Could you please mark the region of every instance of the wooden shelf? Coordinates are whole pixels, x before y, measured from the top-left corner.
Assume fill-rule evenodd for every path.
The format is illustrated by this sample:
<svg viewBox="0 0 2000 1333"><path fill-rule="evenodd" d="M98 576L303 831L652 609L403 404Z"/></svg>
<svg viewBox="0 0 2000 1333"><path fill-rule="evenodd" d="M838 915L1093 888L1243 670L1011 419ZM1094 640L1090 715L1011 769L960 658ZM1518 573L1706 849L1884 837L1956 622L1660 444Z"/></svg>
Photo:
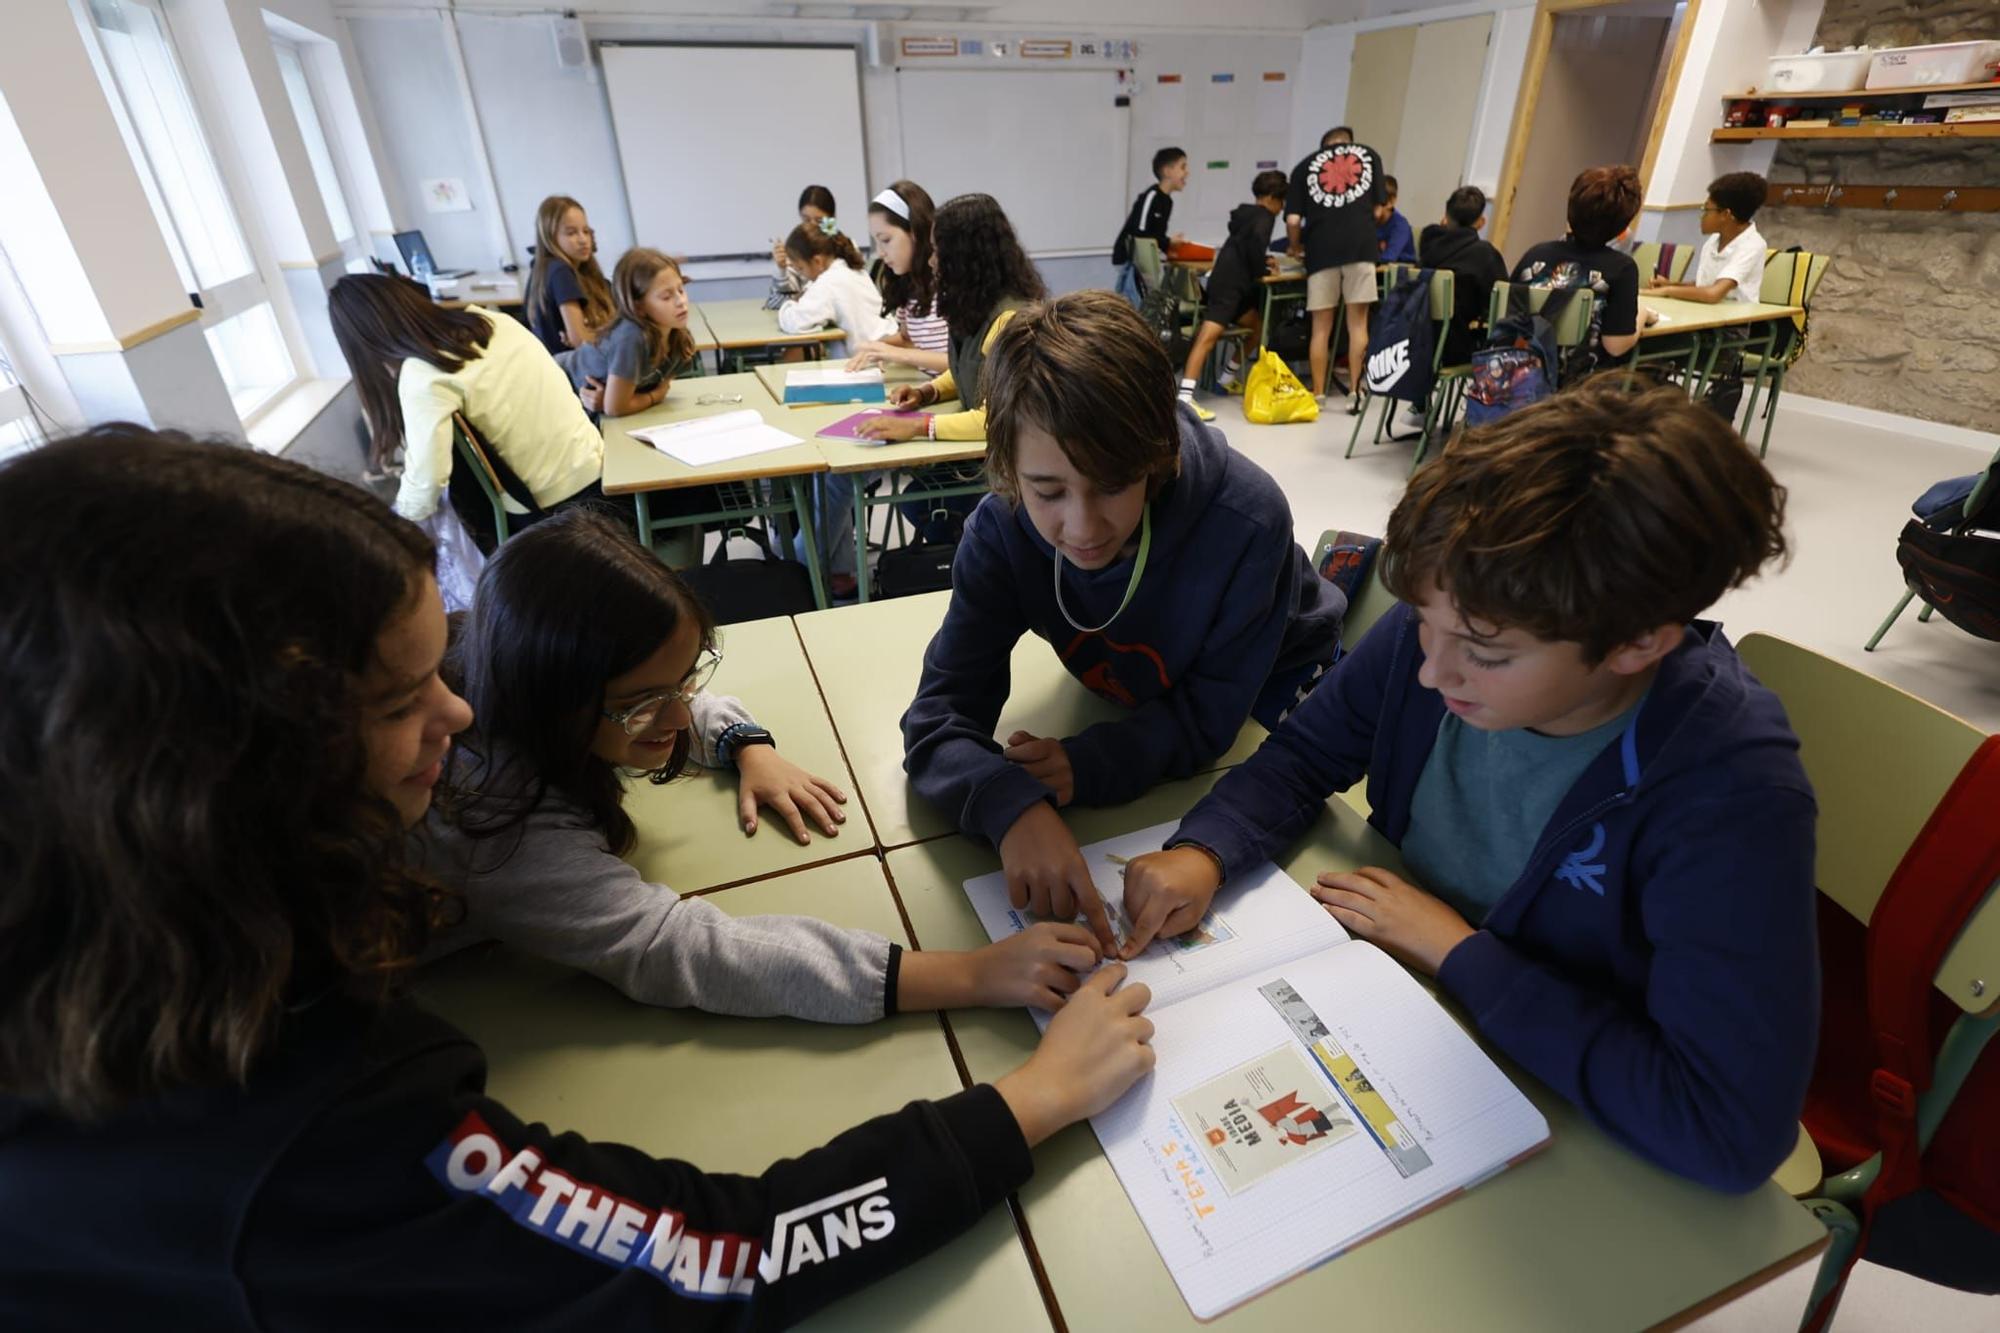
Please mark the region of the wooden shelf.
<svg viewBox="0 0 2000 1333"><path fill-rule="evenodd" d="M1949 138L2000 138L2000 121L1908 125L1890 124L1812 128L1785 127L1776 129L1763 127L1719 128L1712 131L1711 142L1745 142L1765 140L1839 140Z"/></svg>
<svg viewBox="0 0 2000 1333"><path fill-rule="evenodd" d="M2000 80L1977 83L1837 91L1794 92L1753 90L1722 95L1724 103L1745 100L1795 102L1820 101L1854 101L1924 94L1969 91L1992 91L2000 96Z"/></svg>

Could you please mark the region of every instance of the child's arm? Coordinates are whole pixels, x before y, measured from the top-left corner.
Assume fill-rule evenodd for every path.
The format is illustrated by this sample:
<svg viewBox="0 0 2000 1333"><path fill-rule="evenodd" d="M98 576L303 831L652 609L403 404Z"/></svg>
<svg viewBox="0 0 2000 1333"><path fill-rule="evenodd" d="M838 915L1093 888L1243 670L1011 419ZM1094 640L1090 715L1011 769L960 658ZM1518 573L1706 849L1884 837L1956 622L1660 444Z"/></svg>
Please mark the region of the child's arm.
<svg viewBox="0 0 2000 1333"><path fill-rule="evenodd" d="M901 721L906 750L905 768L918 795L941 810L962 830L997 846L1025 809L1052 796L1049 788L1003 757L993 733L1011 688L1010 653L1028 626L1013 587L1003 543L990 530L995 523L1013 520L992 503L981 503L969 520L953 563L952 594L943 623L926 650L919 689Z"/></svg>
<svg viewBox="0 0 2000 1333"><path fill-rule="evenodd" d="M1705 304L1717 304L1728 298L1737 285L1736 279L1723 277L1709 284L1699 285L1680 283L1659 283L1648 286L1647 291L1651 294L1670 299L1676 299Z"/></svg>
<svg viewBox="0 0 2000 1333"><path fill-rule="evenodd" d="M445 381L427 376L405 389L399 375L399 398L404 420L404 448L403 471L394 505L397 513L415 522L432 517L448 484L454 462L453 413L463 408L463 395Z"/></svg>
<svg viewBox="0 0 2000 1333"><path fill-rule="evenodd" d="M1484 930L1468 938L1447 955L1437 979L1468 1011L1484 1036L1582 1110L1618 1141L1655 1164L1718 1189L1741 1192L1757 1187L1789 1153L1813 1064L1819 1007L1814 914L1814 809L1809 793L1772 787L1718 793L1698 789L1702 779L1689 775L1679 792L1654 793L1659 810L1627 862L1631 876L1643 876L1638 920L1654 950L1643 1011Z"/></svg>
<svg viewBox="0 0 2000 1333"><path fill-rule="evenodd" d="M669 385L665 380L650 390L639 390L632 379L614 373L607 375L603 395L603 416L617 417L641 412L657 405L666 398Z"/></svg>
<svg viewBox="0 0 2000 1333"><path fill-rule="evenodd" d="M586 321L581 301L565 301L558 307L563 327L563 339L566 345L572 349L580 347L591 341L595 332Z"/></svg>
<svg viewBox="0 0 2000 1333"><path fill-rule="evenodd" d="M837 322L838 311L830 289L830 284L815 281L804 289L797 297L782 304L777 311L777 319L781 330L788 333L800 333L813 331Z"/></svg>
<svg viewBox="0 0 2000 1333"><path fill-rule="evenodd" d="M237 1266L249 1303L272 1325L362 1327L379 1324L400 1291L424 1291L467 1327L518 1324L526 1311L549 1325L754 1330L788 1328L830 1303L915 1262L962 1232L1031 1176L1031 1148L1057 1130L1104 1109L1153 1065L1144 985L1109 993L1124 971L1113 966L1088 982L1054 1019L1032 1057L1008 1076L934 1102L913 1102L752 1176L703 1171L690 1164L525 1123L484 1093L486 1066L478 1047L441 1022L431 1041L372 1076L312 1121L262 1183ZM330 1217L350 1243L330 1249L308 1219Z"/></svg>

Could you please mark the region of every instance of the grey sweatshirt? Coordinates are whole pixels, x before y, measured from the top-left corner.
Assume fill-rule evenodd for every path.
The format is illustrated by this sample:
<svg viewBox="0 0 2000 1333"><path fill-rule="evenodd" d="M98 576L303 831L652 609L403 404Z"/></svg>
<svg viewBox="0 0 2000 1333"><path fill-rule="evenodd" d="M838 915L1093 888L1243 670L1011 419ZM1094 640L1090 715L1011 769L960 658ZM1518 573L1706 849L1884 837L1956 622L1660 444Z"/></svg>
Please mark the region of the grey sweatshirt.
<svg viewBox="0 0 2000 1333"><path fill-rule="evenodd" d="M893 1012L893 988L901 951L882 936L798 916L732 916L701 898L683 898L667 887L648 882L612 851L583 808L549 792L518 828L487 839L467 836L434 807L414 845L423 872L464 895L465 918L435 934L431 958L491 939L596 975L639 1002L743 1016L788 1016L837 1023L869 1022ZM693 701L696 763L719 768L718 743L726 728L750 717L734 697L701 695ZM462 776L478 762L455 751L454 767Z"/></svg>

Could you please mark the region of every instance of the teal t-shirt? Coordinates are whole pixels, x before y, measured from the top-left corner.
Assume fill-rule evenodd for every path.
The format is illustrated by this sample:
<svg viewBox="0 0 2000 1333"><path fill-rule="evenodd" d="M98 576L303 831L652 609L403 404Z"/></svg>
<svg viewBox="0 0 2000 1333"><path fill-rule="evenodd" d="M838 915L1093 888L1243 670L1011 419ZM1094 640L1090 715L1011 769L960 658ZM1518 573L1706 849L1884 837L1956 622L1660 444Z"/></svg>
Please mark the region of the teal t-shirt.
<svg viewBox="0 0 2000 1333"><path fill-rule="evenodd" d="M1640 704L1585 733L1557 738L1523 728L1483 732L1448 712L1440 723L1437 739L1415 788L1408 830L1399 849L1413 883L1449 903L1476 927L1523 871L1550 818L1585 769L1607 746L1617 741Z"/></svg>

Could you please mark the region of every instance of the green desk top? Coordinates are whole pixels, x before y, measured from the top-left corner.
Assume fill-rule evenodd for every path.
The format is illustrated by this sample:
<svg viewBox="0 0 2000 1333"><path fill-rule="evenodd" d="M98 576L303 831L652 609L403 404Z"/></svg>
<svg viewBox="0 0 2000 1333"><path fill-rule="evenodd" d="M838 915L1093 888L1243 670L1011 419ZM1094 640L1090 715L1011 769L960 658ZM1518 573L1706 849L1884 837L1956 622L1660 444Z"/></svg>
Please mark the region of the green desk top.
<svg viewBox="0 0 2000 1333"><path fill-rule="evenodd" d="M1622 1150L1544 1087L1503 1060L1502 1066L1548 1119L1553 1140L1541 1152L1453 1200L1266 1293L1216 1322L1245 1330L1320 1327L1338 1310L1340 1326L1385 1330L1637 1330L1673 1319L1718 1295L1757 1284L1817 1251L1826 1236L1820 1224L1773 1183L1742 1197L1725 1196L1669 1176ZM1197 1327L1088 1126L1073 1126L1036 1150L1037 1175L1019 1195L1026 1222L1064 1318L1072 1331ZM921 947L972 948L986 940L961 887L965 880L998 868L996 854L957 836L890 851L888 869ZM1283 865L1302 884L1325 869L1401 864L1394 849L1345 805L1335 801ZM948 1020L971 1078L984 1082L1011 1068L1037 1039L1026 1012L956 1011ZM1178 817L1219 778L1212 774L1158 789L1124 809L1070 812L1069 823L1084 843Z"/></svg>
<svg viewBox="0 0 2000 1333"><path fill-rule="evenodd" d="M862 445L847 441L818 439L814 440L830 472L847 473L888 469L908 469L939 463L956 463L985 457L985 440L957 442L921 440L891 445ZM781 413L772 420L795 433L815 433L861 411L869 405L852 403L791 407L783 405L785 378L793 364L758 366L755 372ZM885 366L885 383L918 383L930 377L909 367ZM952 398L930 409L942 415L962 410L959 401Z"/></svg>
<svg viewBox="0 0 2000 1333"><path fill-rule="evenodd" d="M825 464L807 429L774 413L774 406L753 373L686 377L674 381L664 402L643 412L602 420L605 449L603 487L607 493L643 491L825 471ZM651 445L631 437L631 430L742 410L757 411L769 421L801 439L796 445L700 468L689 467ZM701 402L717 398L741 401Z"/></svg>
<svg viewBox="0 0 2000 1333"><path fill-rule="evenodd" d="M905 1015L874 1026L835 1026L780 1019L751 1020L639 1006L591 978L493 945L447 958L423 971L417 988L423 999L482 1043L490 1063L489 1091L522 1117L699 1163L712 1171L754 1172L823 1143L866 1118L893 1111L912 1100L950 1095L962 1085L934 1015ZM1045 1309L1010 1216L996 1208L968 1233L912 1268L831 1307L809 1326L832 1329L1048 1329ZM736 913L806 912L908 943L877 861L863 857L725 891L712 900Z"/></svg>
<svg viewBox="0 0 2000 1333"><path fill-rule="evenodd" d="M786 333L779 328L776 311L764 308L762 300L752 298L704 303L702 310L704 319L717 345L725 349L782 345L803 345L838 341L846 337L839 327L830 327L798 334Z"/></svg>
<svg viewBox="0 0 2000 1333"><path fill-rule="evenodd" d="M1641 294L1642 307L1658 311L1662 317L1661 321L1641 329L1641 339L1766 322L1803 313L1802 308L1782 305L1725 301L1712 304Z"/></svg>
<svg viewBox="0 0 2000 1333"><path fill-rule="evenodd" d="M956 831L947 816L914 796L904 772L900 718L917 691L925 649L942 621L951 594L941 592L813 612L796 617L797 625L881 846L887 848ZM1071 736L1094 723L1124 716L1123 709L1090 693L1064 670L1049 645L1030 633L1017 644L1012 655L1012 691L995 732L1002 738L1019 727L1041 735ZM1247 721L1235 744L1215 765L1219 768L1242 762L1264 738L1264 728Z"/></svg>
<svg viewBox="0 0 2000 1333"><path fill-rule="evenodd" d="M810 845L796 844L774 811L760 810L758 833L746 838L737 820L737 772L692 769L679 780L660 787L642 779L628 782L625 807L637 826L640 842L629 859L646 878L685 894L791 870L833 858L874 851L874 843L832 725L790 618L783 617L723 626L719 631L723 658L709 691L741 698L758 722L774 733L781 755L848 792L848 820L837 837L827 838L814 829Z"/></svg>
<svg viewBox="0 0 2000 1333"><path fill-rule="evenodd" d="M715 350L718 345L699 304L690 302L688 328L695 341L695 346L697 353Z"/></svg>

